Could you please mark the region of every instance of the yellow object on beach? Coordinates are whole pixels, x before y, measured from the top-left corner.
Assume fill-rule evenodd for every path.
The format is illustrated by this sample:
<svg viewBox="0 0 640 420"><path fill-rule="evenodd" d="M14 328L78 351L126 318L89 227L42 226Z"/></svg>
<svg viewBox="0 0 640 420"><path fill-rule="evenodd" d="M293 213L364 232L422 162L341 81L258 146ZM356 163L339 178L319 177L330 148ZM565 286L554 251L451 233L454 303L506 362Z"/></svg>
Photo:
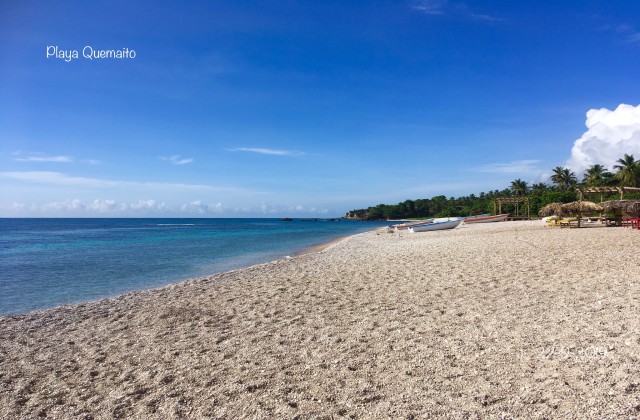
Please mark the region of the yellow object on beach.
<svg viewBox="0 0 640 420"><path fill-rule="evenodd" d="M559 221L560 220L557 216L555 217L548 217L546 221L546 225L550 227L553 227L560 226Z"/></svg>
<svg viewBox="0 0 640 420"><path fill-rule="evenodd" d="M561 219L557 221L557 222L561 228L566 227L570 228L575 227L579 227L578 221L579 220L575 218L572 218L568 219Z"/></svg>

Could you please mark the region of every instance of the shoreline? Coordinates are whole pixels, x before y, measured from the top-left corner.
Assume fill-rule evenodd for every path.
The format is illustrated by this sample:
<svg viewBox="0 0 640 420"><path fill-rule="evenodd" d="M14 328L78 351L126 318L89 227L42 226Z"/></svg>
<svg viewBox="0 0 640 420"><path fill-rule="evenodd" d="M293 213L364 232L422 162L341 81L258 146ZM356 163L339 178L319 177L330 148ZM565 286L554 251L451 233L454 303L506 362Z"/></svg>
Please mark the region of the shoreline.
<svg viewBox="0 0 640 420"><path fill-rule="evenodd" d="M295 258L296 257L308 254L320 253L328 249L345 240L348 240L349 237L357 235L362 233L355 233L357 234L339 236L328 241L318 244L307 247L301 250L294 253L291 257Z"/></svg>
<svg viewBox="0 0 640 420"><path fill-rule="evenodd" d="M111 296L105 296L93 299L58 305L48 308L40 309L24 312L0 315L0 322L5 318L15 318L29 315L37 313L42 313L59 309L72 309L75 307L82 307L88 304L93 304L126 296L140 293L153 292L153 291L178 286L184 283L196 282L227 274L232 274L237 272L275 263L288 261L299 257L323 252L352 237L374 231L370 231L340 236L319 244L303 248L302 250L269 261L255 263L250 265L229 270L217 272L201 276L193 277L189 277L174 281L161 286L147 288L137 289Z"/></svg>
<svg viewBox="0 0 640 420"><path fill-rule="evenodd" d="M41 312L63 306L69 306L80 305L105 299L115 298L121 295L142 291L146 291L184 282L199 278L208 277L227 272L231 272L248 268L257 265L264 264L283 259L288 259L311 253L321 252L336 243L353 235L357 235L364 232L360 232L347 235L343 235L335 237L311 246L305 246L299 247L293 246L289 252L273 252L272 255L261 258L256 258L254 262L245 261L234 268L234 264L225 264L228 266L219 271L203 272L192 275L182 276L180 275L169 277L161 284L152 285L134 289L117 291L110 293L101 294L89 299L80 299L47 307L31 309L7 313L0 313L0 318L28 314L32 312ZM150 218L124 218L134 220L146 220ZM159 220L165 220L165 218L156 218ZM74 220L77 218L69 218L69 220ZM189 218L180 220L192 220ZM375 226L369 229L374 230ZM229 261L234 261L233 257ZM274 217L273 220L279 220Z"/></svg>
<svg viewBox="0 0 640 420"><path fill-rule="evenodd" d="M349 236L320 251L88 303L0 318L0 418L32 418L42 414L58 418L83 417L287 417L299 416L372 417L634 417L640 393L634 368L640 356L640 281L640 266L629 263L640 249L637 229L548 229L538 221L470 225L466 228L401 236L373 231Z"/></svg>

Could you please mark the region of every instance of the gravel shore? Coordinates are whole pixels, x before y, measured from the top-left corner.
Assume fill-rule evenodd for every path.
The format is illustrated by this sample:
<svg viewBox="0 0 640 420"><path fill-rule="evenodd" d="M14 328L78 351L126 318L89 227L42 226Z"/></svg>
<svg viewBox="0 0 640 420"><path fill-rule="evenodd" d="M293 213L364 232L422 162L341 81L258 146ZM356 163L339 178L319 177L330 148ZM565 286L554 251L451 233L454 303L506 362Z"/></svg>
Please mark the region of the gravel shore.
<svg viewBox="0 0 640 420"><path fill-rule="evenodd" d="M637 418L640 414L640 231L623 228L594 227L578 229L548 228L538 221L464 225L454 230L400 235L380 230L352 236L318 252L109 299L0 319L0 418L167 418L376 417L473 418L488 417Z"/></svg>

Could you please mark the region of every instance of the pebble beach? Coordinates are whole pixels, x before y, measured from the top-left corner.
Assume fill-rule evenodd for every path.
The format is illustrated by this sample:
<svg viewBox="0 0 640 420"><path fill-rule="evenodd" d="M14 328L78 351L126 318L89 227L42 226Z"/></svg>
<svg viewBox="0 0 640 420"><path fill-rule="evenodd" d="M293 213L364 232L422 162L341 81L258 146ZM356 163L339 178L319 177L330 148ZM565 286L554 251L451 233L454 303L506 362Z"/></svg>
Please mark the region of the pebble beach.
<svg viewBox="0 0 640 420"><path fill-rule="evenodd" d="M0 317L0 418L292 418L298 417L353 418L512 418L638 418L640 413L640 231L631 229L597 226L575 229L548 228L540 220L463 225L453 230L410 234L378 230L347 237L320 250L286 259L108 299L14 316Z"/></svg>

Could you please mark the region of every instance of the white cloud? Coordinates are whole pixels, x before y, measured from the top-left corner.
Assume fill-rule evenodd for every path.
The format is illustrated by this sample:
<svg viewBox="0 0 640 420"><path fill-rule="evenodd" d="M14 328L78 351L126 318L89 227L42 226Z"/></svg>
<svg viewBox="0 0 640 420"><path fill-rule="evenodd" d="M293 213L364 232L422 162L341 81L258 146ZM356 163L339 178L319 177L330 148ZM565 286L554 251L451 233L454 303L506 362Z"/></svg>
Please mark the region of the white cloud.
<svg viewBox="0 0 640 420"><path fill-rule="evenodd" d="M202 202L201 200L196 200L189 203L185 203L180 207L180 211L186 213L195 213L200 215L207 214L215 213L219 214L223 212L224 208L222 203L207 204Z"/></svg>
<svg viewBox="0 0 640 420"><path fill-rule="evenodd" d="M70 163L74 161L73 157L60 155L56 156L49 156L39 153L33 153L23 156L21 152L17 152L13 154L19 157L17 157L12 160L23 162L49 162L66 163Z"/></svg>
<svg viewBox="0 0 640 420"><path fill-rule="evenodd" d="M20 212L25 210L29 207L24 203L14 202L12 202L5 205L1 205L0 208L4 210L15 211L20 211Z"/></svg>
<svg viewBox="0 0 640 420"><path fill-rule="evenodd" d="M472 171L490 173L515 174L526 174L537 173L541 171L538 165L541 160L520 160L503 163L491 163L469 169Z"/></svg>
<svg viewBox="0 0 640 420"><path fill-rule="evenodd" d="M84 177L71 176L64 173L48 171L18 171L14 172L0 172L0 178L4 178L39 184L48 185L76 187L101 188L138 188L149 189L199 191L219 192L258 193L239 188L229 187L218 187L210 185L154 182L122 181L118 181Z"/></svg>
<svg viewBox="0 0 640 420"><path fill-rule="evenodd" d="M636 31L634 27L630 25L626 24L620 24L618 25L608 26L608 29L610 29L621 34L625 37L624 42L631 43L635 43L640 42L640 33Z"/></svg>
<svg viewBox="0 0 640 420"><path fill-rule="evenodd" d="M73 199L60 202L52 202L46 203L41 206L41 210L46 212L51 211L83 211L87 209L87 205L78 199Z"/></svg>
<svg viewBox="0 0 640 420"><path fill-rule="evenodd" d="M152 199L143 199L135 201L121 201L100 198L91 200L85 200L75 198L66 200L35 203L11 202L4 204L0 203L0 214L10 217L55 217L59 216L72 217L93 217L103 215L111 217L148 217L152 216L181 217L189 216L222 217L233 215L237 217L255 216L280 217L285 215L310 217L329 214L329 210L325 208L319 208L314 206L306 207L302 205L273 205L264 203L258 207L226 208L222 202L206 202L202 200L194 200L180 204L168 204Z"/></svg>
<svg viewBox="0 0 640 420"><path fill-rule="evenodd" d="M118 205L114 200L96 199L88 205L87 208L100 212L104 213L109 212L116 210L122 210L126 206Z"/></svg>
<svg viewBox="0 0 640 420"><path fill-rule="evenodd" d="M129 208L136 210L142 210L155 209L156 207L156 201L151 199L149 200L140 200L136 203L134 203L130 204Z"/></svg>
<svg viewBox="0 0 640 420"><path fill-rule="evenodd" d="M412 6L413 9L425 14L436 15L440 15L444 13L444 8L447 2L444 0L423 0Z"/></svg>
<svg viewBox="0 0 640 420"><path fill-rule="evenodd" d="M486 22L486 23L503 21L503 19L484 13L479 13L470 8L465 2L449 2L446 0L422 0L412 6L412 9L427 15L452 15L463 18Z"/></svg>
<svg viewBox="0 0 640 420"><path fill-rule="evenodd" d="M163 212L169 210L165 203L159 203L152 199L146 200L139 200L136 202L118 202L114 200L106 199L97 199L87 202L76 198L62 201L55 201L28 205L24 203L13 202L7 205L0 206L0 209L10 211L22 213L27 212L38 214L49 215L68 214L80 216L89 216L101 213L107 213L111 215L119 216L135 214L146 215L153 213Z"/></svg>
<svg viewBox="0 0 640 420"><path fill-rule="evenodd" d="M285 150L281 150L265 148L249 148L243 147L241 148L237 148L227 149L228 151L241 152L246 152L253 153L270 155L291 156L300 156L306 154L303 152L291 151Z"/></svg>
<svg viewBox="0 0 640 420"><path fill-rule="evenodd" d="M167 161L175 165L182 165L190 163L191 163L195 160L192 158L182 158L181 155L174 155L169 157L165 157L161 156L160 159Z"/></svg>
<svg viewBox="0 0 640 420"><path fill-rule="evenodd" d="M257 212L267 215L293 215L297 214L314 215L322 215L326 214L330 211L324 207L320 209L314 206L307 208L300 204L288 206L274 205L263 203L258 208ZM243 208L234 210L239 213L254 213L257 211L252 208Z"/></svg>
<svg viewBox="0 0 640 420"><path fill-rule="evenodd" d="M565 165L575 172L579 177L589 167L594 164L601 164L611 170L614 163L625 154L632 154L636 159L640 159L640 105L636 106L621 104L613 111L604 108L589 110L586 115L586 122L587 130L579 139L575 140L570 156Z"/></svg>

